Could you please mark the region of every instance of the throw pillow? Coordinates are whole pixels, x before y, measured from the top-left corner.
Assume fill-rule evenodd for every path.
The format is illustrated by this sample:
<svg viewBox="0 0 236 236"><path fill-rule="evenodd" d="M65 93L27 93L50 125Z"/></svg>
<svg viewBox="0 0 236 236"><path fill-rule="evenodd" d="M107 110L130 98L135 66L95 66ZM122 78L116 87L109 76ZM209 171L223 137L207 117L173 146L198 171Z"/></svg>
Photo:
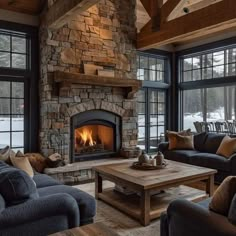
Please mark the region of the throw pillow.
<svg viewBox="0 0 236 236"><path fill-rule="evenodd" d="M228 158L234 153L236 152L236 138L232 138L228 136L225 136L222 141L216 153L217 154L225 157Z"/></svg>
<svg viewBox="0 0 236 236"><path fill-rule="evenodd" d="M56 153L53 154L46 158L46 162L48 167L51 168L55 168L60 167L65 165L65 163L60 154Z"/></svg>
<svg viewBox="0 0 236 236"><path fill-rule="evenodd" d="M7 161L9 159L10 153L10 148L11 147L7 146L6 147L0 150L0 160L3 161Z"/></svg>
<svg viewBox="0 0 236 236"><path fill-rule="evenodd" d="M191 129L186 129L188 130L183 130L178 132L174 131L171 131L167 130L167 137L168 135L169 134L176 134L184 136L188 136L192 134L191 131Z"/></svg>
<svg viewBox="0 0 236 236"><path fill-rule="evenodd" d="M211 210L217 213L227 216L229 211L230 206L233 198L236 192L236 176L229 176L224 180L215 192L209 205L210 210Z"/></svg>
<svg viewBox="0 0 236 236"><path fill-rule="evenodd" d="M229 221L233 224L236 225L236 194L235 194L231 203L229 211L228 216Z"/></svg>
<svg viewBox="0 0 236 236"><path fill-rule="evenodd" d="M12 163L14 167L18 168L24 171L31 177L35 176L34 175L34 173L31 165L30 164L29 160L28 159L24 154L19 151L18 150L17 154L13 153L10 155L11 164Z"/></svg>
<svg viewBox="0 0 236 236"><path fill-rule="evenodd" d="M42 173L43 173L44 170L47 166L46 162L46 158L44 157L39 153L26 153L25 156L29 158L28 159L31 165L37 172Z"/></svg>
<svg viewBox="0 0 236 236"><path fill-rule="evenodd" d="M167 132L167 134L169 142L169 150L181 149L185 149L192 150L194 149L193 139L193 135L186 135L188 133L183 133L184 135L180 135L179 133L175 132Z"/></svg>
<svg viewBox="0 0 236 236"><path fill-rule="evenodd" d="M31 199L35 199L39 197L37 191L36 187L33 181L28 175L27 173L19 169L17 169L8 165L1 161L0 162L0 193L3 198L8 206L22 203L26 201Z"/></svg>

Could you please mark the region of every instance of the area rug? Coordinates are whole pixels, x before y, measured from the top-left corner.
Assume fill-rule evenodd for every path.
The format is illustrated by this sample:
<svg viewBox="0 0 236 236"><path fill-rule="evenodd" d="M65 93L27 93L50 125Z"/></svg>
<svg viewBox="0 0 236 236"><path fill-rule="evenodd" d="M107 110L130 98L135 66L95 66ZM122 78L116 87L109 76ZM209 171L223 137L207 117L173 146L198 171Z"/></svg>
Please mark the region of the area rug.
<svg viewBox="0 0 236 236"><path fill-rule="evenodd" d="M110 228L114 231L121 236L159 236L160 234L160 222L161 221L157 220L152 221L150 225L145 227L141 225L136 221L119 211L105 203L99 200L98 202L97 200L97 213L95 218L95 222L101 222ZM80 189L88 193L93 196L94 196L95 183L89 183L89 184L85 184L74 186L75 187ZM105 182L105 187L109 187L113 185L109 182Z"/></svg>

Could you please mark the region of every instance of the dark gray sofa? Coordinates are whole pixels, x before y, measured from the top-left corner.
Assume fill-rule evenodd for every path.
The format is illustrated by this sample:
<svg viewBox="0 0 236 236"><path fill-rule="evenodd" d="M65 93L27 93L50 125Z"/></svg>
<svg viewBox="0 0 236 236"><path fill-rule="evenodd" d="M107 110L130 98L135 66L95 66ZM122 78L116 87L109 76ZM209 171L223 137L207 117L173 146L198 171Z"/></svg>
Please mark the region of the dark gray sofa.
<svg viewBox="0 0 236 236"><path fill-rule="evenodd" d="M8 194L4 186L6 186L6 180L10 172L12 177L17 174L19 170L9 166L0 160L0 228L0 235L9 236L33 236L43 236L67 229L79 226L93 222L93 217L95 216L96 208L95 199L88 194L76 188L64 185L44 174L36 174L33 178L34 182L32 187L30 181L33 182L30 178L28 179L23 176L24 181L29 182L26 188L22 188L22 192L27 194L20 196L23 201L18 204L8 204L7 194ZM34 197L28 197L28 186L31 186L30 188L35 188ZM9 182L11 185L15 180L11 178ZM21 195L21 191L20 193L17 195Z"/></svg>
<svg viewBox="0 0 236 236"><path fill-rule="evenodd" d="M182 199L173 201L169 206L166 213L161 214L161 236L236 236L236 226L230 223L227 217L213 212L208 209L210 198L204 201L197 204Z"/></svg>
<svg viewBox="0 0 236 236"><path fill-rule="evenodd" d="M165 158L171 160L199 166L215 169L218 171L215 177L215 183L221 183L225 177L232 175L236 175L236 153L228 159L222 156L215 154L221 142L225 135L226 134L208 133L203 132L194 136L194 146L195 150L168 150L168 142L164 142L159 144L159 150L164 153Z"/></svg>

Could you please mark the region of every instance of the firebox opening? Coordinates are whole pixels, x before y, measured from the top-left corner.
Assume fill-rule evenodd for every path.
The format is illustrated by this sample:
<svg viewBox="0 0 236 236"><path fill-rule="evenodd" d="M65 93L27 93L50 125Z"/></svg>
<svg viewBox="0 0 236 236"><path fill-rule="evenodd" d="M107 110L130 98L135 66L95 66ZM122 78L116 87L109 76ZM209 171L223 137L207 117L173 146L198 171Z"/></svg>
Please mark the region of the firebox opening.
<svg viewBox="0 0 236 236"><path fill-rule="evenodd" d="M103 125L85 125L83 126L75 129L74 132L75 150L75 154L79 155L96 153L105 152L110 152L114 150L114 132L113 128Z"/></svg>

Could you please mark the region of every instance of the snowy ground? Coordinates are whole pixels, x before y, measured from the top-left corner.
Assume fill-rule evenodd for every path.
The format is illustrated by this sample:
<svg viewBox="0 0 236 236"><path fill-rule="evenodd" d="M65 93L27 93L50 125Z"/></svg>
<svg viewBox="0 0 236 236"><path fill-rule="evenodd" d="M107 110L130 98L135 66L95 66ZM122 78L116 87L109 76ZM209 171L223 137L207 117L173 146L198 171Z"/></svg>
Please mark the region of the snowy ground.
<svg viewBox="0 0 236 236"><path fill-rule="evenodd" d="M1 118L0 116L0 148L10 144L10 140L11 132L10 134L11 127L12 125L12 147L23 147L24 145L24 132L23 134L24 126L24 119L22 118L12 118L12 123L10 119L11 118ZM13 132L15 131L17 131L19 132ZM18 131L22 131L23 132L20 132Z"/></svg>

